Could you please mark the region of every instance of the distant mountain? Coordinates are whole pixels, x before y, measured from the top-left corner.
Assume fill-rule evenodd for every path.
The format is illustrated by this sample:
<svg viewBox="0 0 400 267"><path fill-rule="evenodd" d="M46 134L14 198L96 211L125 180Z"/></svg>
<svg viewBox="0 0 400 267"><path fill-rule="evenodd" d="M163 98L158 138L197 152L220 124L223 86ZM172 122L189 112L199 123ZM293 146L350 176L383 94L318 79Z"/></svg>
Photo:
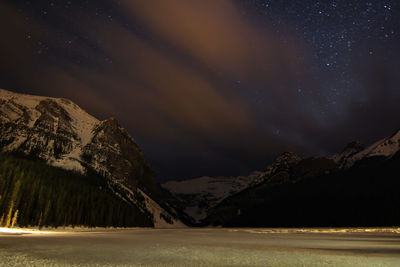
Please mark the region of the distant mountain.
<svg viewBox="0 0 400 267"><path fill-rule="evenodd" d="M341 152L330 157L330 158L338 164L343 168L348 165L348 161L352 161L353 156L362 151L366 148L366 146L356 141L354 141L346 145L346 146Z"/></svg>
<svg viewBox="0 0 400 267"><path fill-rule="evenodd" d="M93 171L105 178L108 187L114 195L145 213L151 214L151 220L156 227L173 227L184 226L177 217L177 212L164 200L165 192L156 181L154 173L148 164L143 153L134 140L125 129L120 126L116 119L112 118L104 121L99 121L68 99L61 99L48 97L19 94L0 89L0 151L43 161L52 166L75 171L83 175Z"/></svg>
<svg viewBox="0 0 400 267"><path fill-rule="evenodd" d="M263 171L256 171L247 176L229 177L203 177L181 181L171 181L164 184L162 186L173 194L179 201L179 205L186 214L190 216L195 224L199 223L209 215L209 211L225 199L248 188L255 186L263 182L267 179L273 176L278 177L276 174L285 172L293 165L297 163L301 160L301 157L295 153L291 152L286 152L281 155L270 165Z"/></svg>
<svg viewBox="0 0 400 267"><path fill-rule="evenodd" d="M241 191L246 188L256 184L263 180L263 172L254 172L248 176L228 177L203 177L181 181L171 181L164 184L162 186L169 191L180 201L180 205L185 213L191 217L194 221L194 223L198 223L203 219L207 217L207 213L209 209L215 206L225 198Z"/></svg>
<svg viewBox="0 0 400 267"><path fill-rule="evenodd" d="M262 172L255 172L248 176L215 178L211 177L204 177L178 182L174 181L161 185L178 198L180 207L190 216L197 225L207 225L237 227L292 227L315 226L388 226L400 224L400 194L396 191L400 184L400 131L389 137L382 139L370 146L366 146L357 142L350 143L339 153L329 157L312 157L303 159L295 153L285 152Z"/></svg>
<svg viewBox="0 0 400 267"><path fill-rule="evenodd" d="M343 168L348 168L352 166L357 162L361 160L376 157L390 158L396 154L400 149L400 131L398 131L389 137L382 139L367 147L359 143L355 142L351 143L340 153L333 156L332 159L339 164Z"/></svg>
<svg viewBox="0 0 400 267"><path fill-rule="evenodd" d="M233 227L337 227L364 226L394 226L400 224L400 195L398 191L400 184L400 134L398 133L383 139L368 147L355 142L351 143L340 153L328 158L309 158L301 160L286 170L267 177L263 182L235 194L225 199L209 211L207 218L203 220L204 225L219 225Z"/></svg>

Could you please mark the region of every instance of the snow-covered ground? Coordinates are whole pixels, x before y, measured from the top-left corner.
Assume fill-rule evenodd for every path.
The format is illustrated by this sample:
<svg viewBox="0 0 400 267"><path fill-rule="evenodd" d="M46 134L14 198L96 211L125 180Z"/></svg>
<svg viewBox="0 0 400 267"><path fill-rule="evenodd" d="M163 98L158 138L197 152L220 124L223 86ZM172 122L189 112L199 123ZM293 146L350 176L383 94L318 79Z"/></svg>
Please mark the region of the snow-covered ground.
<svg viewBox="0 0 400 267"><path fill-rule="evenodd" d="M122 229L107 230L101 229L58 230L49 234L21 233L0 233L0 265L5 266L162 266L400 266L400 233L398 229L245 229L203 228L203 229Z"/></svg>

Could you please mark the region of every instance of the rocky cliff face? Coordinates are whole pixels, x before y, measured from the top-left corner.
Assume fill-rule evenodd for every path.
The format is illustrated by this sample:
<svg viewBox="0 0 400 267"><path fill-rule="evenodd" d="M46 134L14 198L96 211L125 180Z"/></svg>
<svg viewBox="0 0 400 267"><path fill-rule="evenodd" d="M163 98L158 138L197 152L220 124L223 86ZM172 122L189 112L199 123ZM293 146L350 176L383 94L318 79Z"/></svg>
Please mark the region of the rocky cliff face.
<svg viewBox="0 0 400 267"><path fill-rule="evenodd" d="M82 148L91 141L92 134L92 130L99 121L87 113L69 100L15 94L4 90L0 90L0 129L1 133L0 142L0 149L4 152L15 152L29 156L35 157L43 160L54 166L60 167L71 170L75 170L83 173L86 171L81 156Z"/></svg>
<svg viewBox="0 0 400 267"><path fill-rule="evenodd" d="M59 167L70 170L74 170L84 174L89 170L94 170L107 178L110 187L118 196L134 205L151 214L155 225L164 227L171 226L182 226L175 213L162 199L162 190L156 181L155 176L147 162L143 153L129 133L119 125L116 119L112 118L104 121L100 121L90 115L78 106L69 100L19 94L0 89L0 152L12 152L42 160L53 166Z"/></svg>
<svg viewBox="0 0 400 267"><path fill-rule="evenodd" d="M117 182L129 185L133 187L138 187L150 194L160 194L160 189L155 179L155 175L146 161L144 154L126 130L119 125L116 119L112 118L107 120L100 122L93 128L91 141L83 147L81 159L89 166L106 176L110 176Z"/></svg>

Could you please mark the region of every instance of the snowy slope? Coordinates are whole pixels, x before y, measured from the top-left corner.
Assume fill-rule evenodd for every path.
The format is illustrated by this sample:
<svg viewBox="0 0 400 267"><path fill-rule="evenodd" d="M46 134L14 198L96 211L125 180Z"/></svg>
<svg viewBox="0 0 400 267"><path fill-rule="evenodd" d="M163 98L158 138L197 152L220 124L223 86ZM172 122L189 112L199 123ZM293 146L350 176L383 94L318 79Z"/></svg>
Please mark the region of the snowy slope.
<svg viewBox="0 0 400 267"><path fill-rule="evenodd" d="M203 219L207 217L209 210L217 205L225 199L248 188L256 185L264 181L280 171L285 171L293 165L299 162L302 158L295 153L291 152L286 152L282 154L271 164L263 171L256 171L247 176L229 177L203 177L182 181L171 181L161 185L168 190L180 200L185 208L184 212L193 218L195 222L199 222Z"/></svg>
<svg viewBox="0 0 400 267"><path fill-rule="evenodd" d="M198 222L206 217L208 209L213 207L226 198L249 187L262 181L263 172L255 172L248 176L230 177L203 177L182 181L171 181L161 185L168 190L183 202L185 203L185 207L184 212L193 218Z"/></svg>
<svg viewBox="0 0 400 267"><path fill-rule="evenodd" d="M366 148L365 145L362 144L358 142L351 142L339 153L332 155L334 156L327 157L332 160L340 166L345 166L350 159L355 155Z"/></svg>
<svg viewBox="0 0 400 267"><path fill-rule="evenodd" d="M65 99L19 94L0 89L0 152L16 152L37 157L45 161L50 165L76 171L85 174L88 168L93 169L108 178L111 189L124 187L123 191L114 191L118 196L131 203L137 205L136 197L140 195L140 199L145 199L141 209L153 215L155 225L164 227L168 225L172 227L182 226L182 224L161 207L158 203L149 197L149 193L160 195L161 188L157 183L154 175L147 163L143 153L125 129L121 127L115 119L100 121L69 100ZM164 218L172 217L169 224Z"/></svg>
<svg viewBox="0 0 400 267"><path fill-rule="evenodd" d="M389 137L380 140L369 146L360 150L361 146L359 146L355 149L346 149L341 153L335 155L331 157L334 161L338 163L343 168L348 168L354 165L357 161L368 158L375 157L382 157L389 158L396 154L396 153L400 151L400 131L397 131L396 133Z"/></svg>
<svg viewBox="0 0 400 267"><path fill-rule="evenodd" d="M187 226L178 219L173 217L166 211L155 201L139 188L135 190L123 184L118 181L114 181L114 183L110 184L110 189L118 196L127 202L133 204L141 210L142 212L151 214L155 228L183 228Z"/></svg>
<svg viewBox="0 0 400 267"><path fill-rule="evenodd" d="M21 118L25 113L27 116L27 121L23 124L29 128L34 129L38 120L42 114L37 108L42 101L53 101L66 111L71 120L70 122L71 130L75 135L71 140L71 147L63 154L58 157L53 157L52 153L43 154L42 157L47 160L49 164L57 167L61 167L65 169L74 170L84 173L85 169L80 162L80 157L82 153L82 148L91 140L92 134L92 130L99 121L75 104L69 100L38 96L19 94L0 89L0 99L2 102L0 108L0 120L3 122L16 122L20 124ZM15 140L2 149L5 151L12 151L18 148L20 145L28 140L30 136L21 131ZM53 118L55 126L53 130L56 132L59 127L59 118L54 116ZM49 152L54 145L53 142L47 142Z"/></svg>

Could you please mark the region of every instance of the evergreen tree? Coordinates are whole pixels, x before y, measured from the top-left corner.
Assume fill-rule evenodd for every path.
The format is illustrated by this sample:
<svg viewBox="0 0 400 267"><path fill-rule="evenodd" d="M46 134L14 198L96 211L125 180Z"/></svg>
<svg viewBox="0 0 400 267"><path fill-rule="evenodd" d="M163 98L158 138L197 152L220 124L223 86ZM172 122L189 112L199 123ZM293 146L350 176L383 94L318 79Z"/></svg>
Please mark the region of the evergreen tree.
<svg viewBox="0 0 400 267"><path fill-rule="evenodd" d="M8 227L16 225L21 226L73 226L77 225L94 226L120 226L124 227L133 226L153 226L149 214L145 214L136 207L123 201L108 189L106 178L90 171L85 175L49 166L42 162L34 161L0 153L0 225Z"/></svg>

